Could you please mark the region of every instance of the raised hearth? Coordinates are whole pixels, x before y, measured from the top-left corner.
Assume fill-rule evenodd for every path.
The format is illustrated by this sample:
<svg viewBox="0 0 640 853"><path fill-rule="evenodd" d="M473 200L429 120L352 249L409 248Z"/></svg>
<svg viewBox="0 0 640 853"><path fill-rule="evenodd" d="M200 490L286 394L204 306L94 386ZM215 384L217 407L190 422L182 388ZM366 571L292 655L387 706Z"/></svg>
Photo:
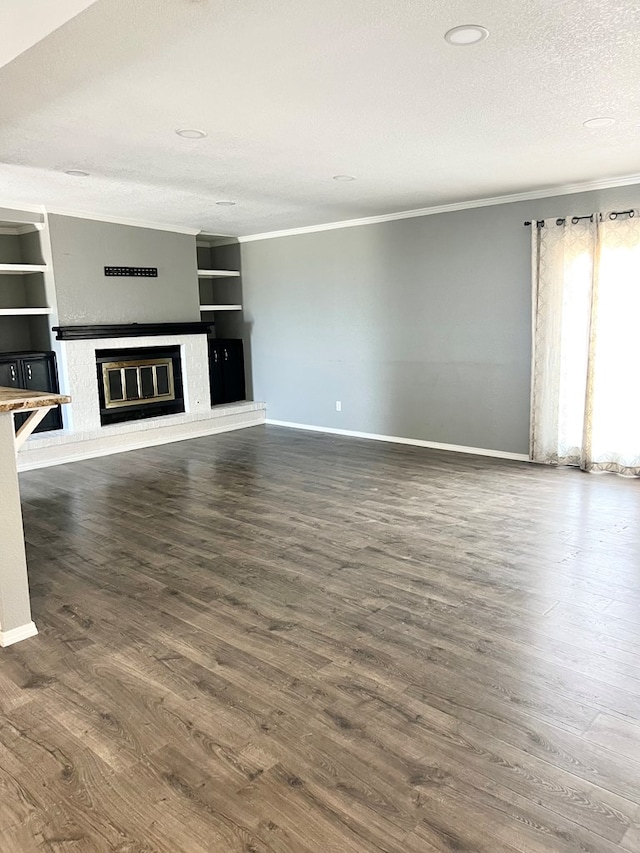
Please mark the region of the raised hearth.
<svg viewBox="0 0 640 853"><path fill-rule="evenodd" d="M72 396L72 403L64 408L64 429L29 438L20 452L19 467L24 470L176 441L255 425L265 421L264 403L245 402L211 407L207 337L208 323L188 323L130 324L56 327L63 388ZM143 397L136 403L141 410L153 411L153 416L118 422L105 422L103 414L117 411L127 406L106 406L106 400L101 400L97 360L106 354L109 361L145 361L122 352L133 348L139 354L150 348L157 351L151 356L161 362L170 355L157 352L171 350L179 357L182 390L176 393L177 368L174 362L174 397L183 399L181 411L160 413L154 406L172 405L164 391L166 374L156 368L156 374L141 370L145 365L125 365L124 369L136 367L136 374L120 374L128 404L139 390ZM110 396L116 403L119 394L118 381L114 374ZM158 401L144 402L155 381Z"/></svg>

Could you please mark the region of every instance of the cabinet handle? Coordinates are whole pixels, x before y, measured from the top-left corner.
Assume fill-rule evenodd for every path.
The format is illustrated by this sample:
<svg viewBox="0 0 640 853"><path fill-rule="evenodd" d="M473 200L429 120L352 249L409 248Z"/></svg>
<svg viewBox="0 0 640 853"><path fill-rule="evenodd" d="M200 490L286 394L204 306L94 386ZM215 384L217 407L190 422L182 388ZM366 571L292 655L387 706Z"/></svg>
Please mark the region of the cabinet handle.
<svg viewBox="0 0 640 853"><path fill-rule="evenodd" d="M228 352L226 348L222 351L224 351L224 355L225 361L228 361Z"/></svg>
<svg viewBox="0 0 640 853"><path fill-rule="evenodd" d="M11 381L14 382L16 381L16 371L14 365L10 365L10 371Z"/></svg>
<svg viewBox="0 0 640 853"><path fill-rule="evenodd" d="M217 350L214 350L214 363L218 364L218 354Z"/></svg>
<svg viewBox="0 0 640 853"><path fill-rule="evenodd" d="M32 378L32 374L31 365L29 364L27 364L27 377L30 381Z"/></svg>

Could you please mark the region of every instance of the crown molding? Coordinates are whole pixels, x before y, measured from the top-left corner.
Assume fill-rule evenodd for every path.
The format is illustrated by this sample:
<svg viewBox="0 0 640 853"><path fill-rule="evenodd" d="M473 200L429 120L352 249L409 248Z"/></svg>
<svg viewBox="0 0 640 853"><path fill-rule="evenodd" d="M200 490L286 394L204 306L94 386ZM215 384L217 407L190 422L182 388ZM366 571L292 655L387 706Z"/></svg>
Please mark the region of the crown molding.
<svg viewBox="0 0 640 853"><path fill-rule="evenodd" d="M27 213L37 213L44 216L45 210L44 206L41 204L30 204L8 200L2 197L0 200L0 209L7 210L12 210L16 212Z"/></svg>
<svg viewBox="0 0 640 853"><path fill-rule="evenodd" d="M26 223L18 225L17 223L15 227L5 227L7 226L0 227L0 235L7 236L17 236L42 230L44 229L44 223L38 223Z"/></svg>
<svg viewBox="0 0 640 853"><path fill-rule="evenodd" d="M198 248L215 248L230 245L234 245L238 243L238 238L234 236L230 235L208 236L200 231L196 244Z"/></svg>
<svg viewBox="0 0 640 853"><path fill-rule="evenodd" d="M15 236L42 230L45 228L46 220L46 213L42 205L35 205L19 204L0 199L0 220L5 223L0 229L0 235L7 236ZM34 217L17 219L12 219L11 213L21 215L38 214L38 218Z"/></svg>
<svg viewBox="0 0 640 853"><path fill-rule="evenodd" d="M89 213L85 211L78 211L54 207L46 207L47 214L52 214L103 222L107 223L148 229L165 231L192 236L200 235L200 229L187 228L183 226L118 217L111 216L104 214Z"/></svg>
<svg viewBox="0 0 640 853"><path fill-rule="evenodd" d="M604 189L640 184L640 174L617 178L564 185L536 190L446 204L424 208L307 226L237 237L238 242L242 243L360 226L472 209L580 193Z"/></svg>

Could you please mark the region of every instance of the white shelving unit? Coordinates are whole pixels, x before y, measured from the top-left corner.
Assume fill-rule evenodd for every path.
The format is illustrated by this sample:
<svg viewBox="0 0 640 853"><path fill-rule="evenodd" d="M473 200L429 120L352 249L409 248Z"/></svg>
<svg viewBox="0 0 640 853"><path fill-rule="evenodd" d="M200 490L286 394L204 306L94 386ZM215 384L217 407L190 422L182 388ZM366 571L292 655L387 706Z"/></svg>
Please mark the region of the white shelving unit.
<svg viewBox="0 0 640 853"><path fill-rule="evenodd" d="M239 336L237 329L242 320L243 304L240 265L239 245L229 242L230 238L223 238L213 235L202 235L197 242L197 269L200 312L203 318L215 323L215 337L232 337Z"/></svg>
<svg viewBox="0 0 640 853"><path fill-rule="evenodd" d="M200 304L200 312L225 311L237 311L242 310L242 304Z"/></svg>
<svg viewBox="0 0 640 853"><path fill-rule="evenodd" d="M44 264L27 264L5 263L0 263L0 275L28 275L36 273L42 273L48 271L48 266Z"/></svg>
<svg viewBox="0 0 640 853"><path fill-rule="evenodd" d="M239 277L241 272L235 270L203 269L198 269L198 278L206 279L207 278L216 278Z"/></svg>
<svg viewBox="0 0 640 853"><path fill-rule="evenodd" d="M23 211L16 210L16 218L12 219L6 212L6 219L0 220L0 353L6 352L37 351L48 352L56 349L50 329L57 321L56 299L49 236L45 217L39 215L29 221Z"/></svg>

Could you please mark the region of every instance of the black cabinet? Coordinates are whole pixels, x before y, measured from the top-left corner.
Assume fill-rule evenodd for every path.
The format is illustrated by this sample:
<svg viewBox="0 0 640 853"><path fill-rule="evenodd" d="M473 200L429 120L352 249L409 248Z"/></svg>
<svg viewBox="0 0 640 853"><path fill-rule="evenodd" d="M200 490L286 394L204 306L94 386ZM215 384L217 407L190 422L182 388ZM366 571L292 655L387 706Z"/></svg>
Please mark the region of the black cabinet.
<svg viewBox="0 0 640 853"><path fill-rule="evenodd" d="M209 341L209 359L211 403L213 405L238 401L246 399L243 343L242 339L215 339Z"/></svg>
<svg viewBox="0 0 640 853"><path fill-rule="evenodd" d="M55 352L15 352L13 353L0 353L0 385L15 388L21 388L36 391L46 391L59 393L59 388ZM34 432L43 432L62 428L62 419L60 406L50 411L36 428ZM24 423L30 413L16 413L14 417L16 429Z"/></svg>

